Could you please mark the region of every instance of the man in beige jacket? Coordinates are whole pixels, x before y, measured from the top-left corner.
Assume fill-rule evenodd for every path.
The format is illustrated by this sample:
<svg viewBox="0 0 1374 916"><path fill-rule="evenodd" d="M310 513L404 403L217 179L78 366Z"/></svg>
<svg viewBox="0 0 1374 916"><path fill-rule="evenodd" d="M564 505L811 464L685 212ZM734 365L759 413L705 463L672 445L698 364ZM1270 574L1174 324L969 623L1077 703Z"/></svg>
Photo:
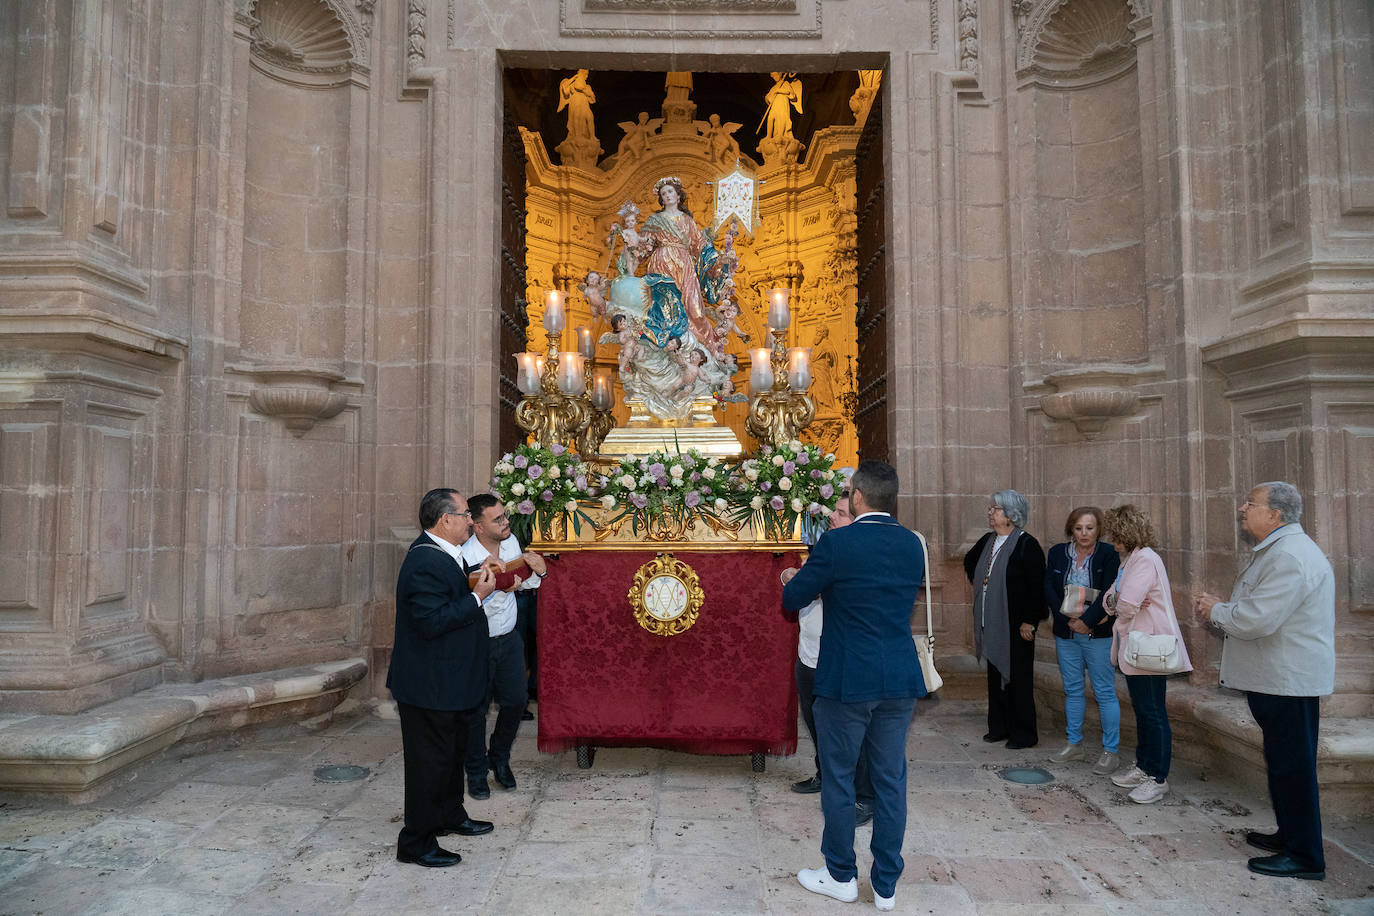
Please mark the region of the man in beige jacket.
<svg viewBox="0 0 1374 916"><path fill-rule="evenodd" d="M1220 675L1221 685L1246 692L1250 709L1262 731L1269 790L1278 828L1273 834L1250 832L1246 842L1273 854L1248 860L1250 870L1264 875L1322 880L1325 876L1316 764L1320 698L1334 690L1334 577L1331 565L1315 542L1300 527L1302 499L1294 485L1272 481L1254 487L1238 512L1242 538L1253 545L1251 562L1239 578L1228 602L1203 591L1194 598L1199 618L1225 633Z"/></svg>

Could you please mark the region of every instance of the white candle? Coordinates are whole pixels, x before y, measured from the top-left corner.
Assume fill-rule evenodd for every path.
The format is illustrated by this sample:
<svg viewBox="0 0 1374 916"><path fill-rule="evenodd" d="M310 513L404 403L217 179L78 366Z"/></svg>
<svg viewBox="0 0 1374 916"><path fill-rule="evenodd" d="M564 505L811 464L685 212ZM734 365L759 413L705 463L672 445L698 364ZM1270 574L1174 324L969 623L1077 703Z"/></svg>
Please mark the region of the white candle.
<svg viewBox="0 0 1374 916"><path fill-rule="evenodd" d="M768 324L770 328L779 329L786 329L790 323L790 310L788 304L790 292L788 288L774 288L769 291L769 301Z"/></svg>
<svg viewBox="0 0 1374 916"><path fill-rule="evenodd" d="M516 383L522 395L533 395L538 393L540 389L540 372L542 365L542 358L539 353L531 352L514 353L514 357L517 361L517 372Z"/></svg>
<svg viewBox="0 0 1374 916"><path fill-rule="evenodd" d="M565 322L564 302L565 294L559 290L546 290L545 295L545 312L543 318L543 325L546 330L553 333L559 333L563 330Z"/></svg>
<svg viewBox="0 0 1374 916"><path fill-rule="evenodd" d="M557 383L560 390L564 395L571 397L581 394L585 386L583 358L580 353L569 351L561 351L559 357Z"/></svg>
<svg viewBox="0 0 1374 916"><path fill-rule="evenodd" d="M578 351L586 358L591 359L595 357L596 349L591 328L584 326L580 326L575 329L577 340Z"/></svg>
<svg viewBox="0 0 1374 916"><path fill-rule="evenodd" d="M750 380L751 393L756 395L771 389L774 383L774 375L771 363L771 355L769 350L765 348L757 348L749 350L751 363Z"/></svg>
<svg viewBox="0 0 1374 916"><path fill-rule="evenodd" d="M810 358L812 347L795 347L788 350L788 383L792 390L799 392L804 392L808 389L811 382Z"/></svg>
<svg viewBox="0 0 1374 916"><path fill-rule="evenodd" d="M614 397L612 381L608 370L602 369L595 372L593 394L593 405L600 410L610 410L614 403Z"/></svg>

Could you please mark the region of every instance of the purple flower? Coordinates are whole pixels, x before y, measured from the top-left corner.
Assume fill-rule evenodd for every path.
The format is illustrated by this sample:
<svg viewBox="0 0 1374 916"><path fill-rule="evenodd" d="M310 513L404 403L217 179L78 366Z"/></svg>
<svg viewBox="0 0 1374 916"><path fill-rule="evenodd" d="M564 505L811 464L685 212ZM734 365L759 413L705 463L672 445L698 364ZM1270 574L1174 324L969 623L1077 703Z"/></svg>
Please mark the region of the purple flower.
<svg viewBox="0 0 1374 916"><path fill-rule="evenodd" d="M801 451L796 457L796 463L799 465L805 465L809 463L809 454L805 451Z"/></svg>
<svg viewBox="0 0 1374 916"><path fill-rule="evenodd" d="M771 482L765 480L760 482L759 487L762 492L767 492L771 490L772 486Z"/></svg>
<svg viewBox="0 0 1374 916"><path fill-rule="evenodd" d="M701 475L698 471L693 471L690 475L690 480L695 483L701 479Z"/></svg>
<svg viewBox="0 0 1374 916"><path fill-rule="evenodd" d="M528 469L528 477L531 479L538 479L543 473L542 467L536 464L531 464Z"/></svg>
<svg viewBox="0 0 1374 916"><path fill-rule="evenodd" d="M556 444L551 445L550 450L555 457L563 455L566 449L563 445L555 443Z"/></svg>
<svg viewBox="0 0 1374 916"><path fill-rule="evenodd" d="M553 494L550 490L546 490L542 492L540 499L546 502L551 502L553 498Z"/></svg>
<svg viewBox="0 0 1374 916"><path fill-rule="evenodd" d="M807 508L807 513L814 516L820 513L822 508L817 502L811 502Z"/></svg>
<svg viewBox="0 0 1374 916"><path fill-rule="evenodd" d="M693 508L700 504L701 496L698 492L693 490L687 492L684 498L684 503L687 508Z"/></svg>
<svg viewBox="0 0 1374 916"><path fill-rule="evenodd" d="M701 487L698 491L702 497L710 498L711 494L711 490L707 487Z"/></svg>
<svg viewBox="0 0 1374 916"><path fill-rule="evenodd" d="M526 467L529 462L527 457L523 455L516 455L512 462L515 468L522 469Z"/></svg>
<svg viewBox="0 0 1374 916"><path fill-rule="evenodd" d="M578 490L583 491L587 490L587 480L585 476L579 475L575 480L575 485Z"/></svg>
<svg viewBox="0 0 1374 916"><path fill-rule="evenodd" d="M645 508L648 503L648 497L638 493L633 493L630 497L630 501L636 508L641 509Z"/></svg>
<svg viewBox="0 0 1374 916"><path fill-rule="evenodd" d="M821 479L823 475L819 469L812 469L810 472L810 477L813 479Z"/></svg>
<svg viewBox="0 0 1374 916"><path fill-rule="evenodd" d="M663 476L659 476L656 481L657 486L661 488L666 488L668 485L668 479Z"/></svg>
<svg viewBox="0 0 1374 916"><path fill-rule="evenodd" d="M656 462L648 466L647 473L656 478L663 478L666 473L666 468L662 463Z"/></svg>
<svg viewBox="0 0 1374 916"><path fill-rule="evenodd" d="M826 483L821 486L819 491L822 498L828 499L834 494L834 488L832 484Z"/></svg>
<svg viewBox="0 0 1374 916"><path fill-rule="evenodd" d="M783 509L784 505L784 499L779 495L774 495L769 501L770 507L775 511L779 511Z"/></svg>
<svg viewBox="0 0 1374 916"><path fill-rule="evenodd" d="M791 476L796 471L796 465L793 461L785 461L782 467L784 475Z"/></svg>
<svg viewBox="0 0 1374 916"><path fill-rule="evenodd" d="M690 469L695 467L695 460L689 455L683 457L682 462L685 468Z"/></svg>
<svg viewBox="0 0 1374 916"><path fill-rule="evenodd" d="M522 515L530 515L534 513L536 506L528 499L521 502L517 505L517 511Z"/></svg>

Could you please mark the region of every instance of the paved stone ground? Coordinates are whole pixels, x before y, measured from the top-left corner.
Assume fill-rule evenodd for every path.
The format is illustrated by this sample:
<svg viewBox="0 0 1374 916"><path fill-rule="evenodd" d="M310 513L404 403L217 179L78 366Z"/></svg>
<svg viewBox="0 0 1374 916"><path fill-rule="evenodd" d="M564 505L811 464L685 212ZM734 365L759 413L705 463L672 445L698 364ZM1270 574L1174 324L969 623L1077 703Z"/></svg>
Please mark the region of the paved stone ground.
<svg viewBox="0 0 1374 916"><path fill-rule="evenodd" d="M766 774L751 774L748 759L699 757L654 750L600 750L591 770L577 770L572 753L540 755L527 722L514 761L520 788L469 805L473 815L497 823L493 835L447 840L465 859L455 869L429 870L393 861L403 789L398 723L366 714L310 734L301 729L260 734L208 753L172 752L94 803L83 806L0 796L0 914L414 913L460 911L500 914L611 913L835 913L871 910L867 850L860 850L860 901L850 907L805 893L793 878L799 868L819 865L819 797L792 794L788 783L810 774L811 749L805 741L797 757L770 760ZM981 743L982 705L974 701L921 702L910 736L910 815L896 912L949 914L978 913L1374 913L1374 823L1328 824L1328 880L1321 883L1261 878L1245 870L1244 830L1273 827L1266 801L1235 785L1202 781L1194 768L1176 766L1170 796L1158 806L1140 807L1082 763L1061 767L1044 763L1059 741L1020 753ZM1000 767L1034 762L1059 777L1049 786L1023 788L1000 779ZM312 770L329 762L371 767L368 780L347 784L317 784Z"/></svg>

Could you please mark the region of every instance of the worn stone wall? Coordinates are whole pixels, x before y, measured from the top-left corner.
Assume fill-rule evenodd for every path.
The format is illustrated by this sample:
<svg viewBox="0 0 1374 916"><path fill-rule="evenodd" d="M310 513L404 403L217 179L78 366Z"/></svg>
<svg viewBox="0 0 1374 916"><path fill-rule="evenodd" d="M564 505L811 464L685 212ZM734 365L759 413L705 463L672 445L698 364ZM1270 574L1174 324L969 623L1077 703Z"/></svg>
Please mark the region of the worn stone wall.
<svg viewBox="0 0 1374 916"><path fill-rule="evenodd" d="M1293 479L1309 503L1305 522L1338 570L1339 714L1369 716L1374 649L1374 436L1374 62L1370 6L1361 0L1252 4L1229 0L805 0L768 6L721 0L710 13L651 2L418 0L37 0L0 6L0 710L72 711L165 679L189 680L367 653L378 679L388 658L393 578L420 492L442 483L472 490L486 479L498 442L500 277L502 68L764 71L883 68L886 353L887 429L904 487L902 519L927 531L942 562L933 580L942 648L967 647L967 589L958 560L980 533L988 492L1013 485L1031 498L1031 533L1052 544L1071 505L1138 500L1157 520L1181 606L1191 585L1227 590L1239 560L1234 504L1256 479ZM1190 629L1197 684L1214 683L1219 641Z"/></svg>

